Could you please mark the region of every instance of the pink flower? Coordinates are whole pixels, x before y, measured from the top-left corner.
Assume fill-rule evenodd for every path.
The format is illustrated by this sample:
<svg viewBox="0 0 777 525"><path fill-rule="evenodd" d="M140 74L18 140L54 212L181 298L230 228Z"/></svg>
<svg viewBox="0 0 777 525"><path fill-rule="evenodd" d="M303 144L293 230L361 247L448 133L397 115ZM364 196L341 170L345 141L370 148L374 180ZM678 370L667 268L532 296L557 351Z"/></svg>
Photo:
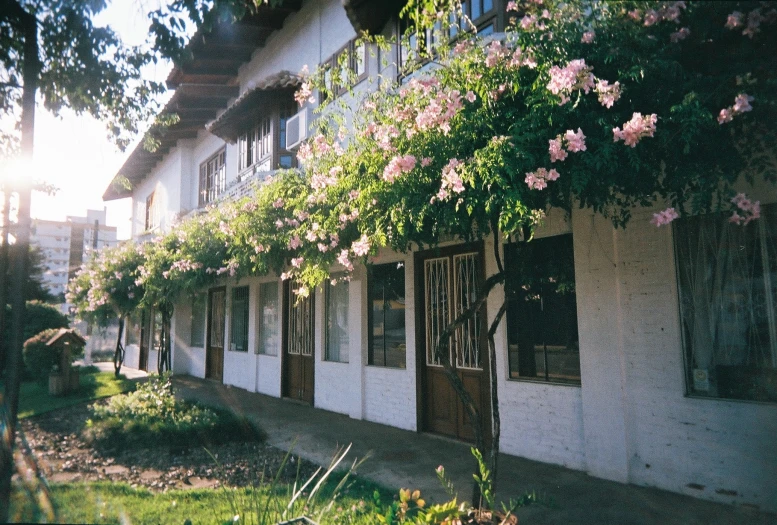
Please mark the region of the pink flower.
<svg viewBox="0 0 777 525"><path fill-rule="evenodd" d="M488 47L487 57L485 62L487 67L492 67L496 66L499 62L509 54L509 50L498 40L494 40Z"/></svg>
<svg viewBox="0 0 777 525"><path fill-rule="evenodd" d="M555 139L549 140L549 149L550 159L551 163L558 161L564 161L568 155L566 151L562 148L562 141L560 137Z"/></svg>
<svg viewBox="0 0 777 525"><path fill-rule="evenodd" d="M279 229L283 228L284 224L282 220L278 219L279 220L276 220L274 224L275 224L276 228Z"/></svg>
<svg viewBox="0 0 777 525"><path fill-rule="evenodd" d="M590 44L594 41L595 37L595 32L593 31L587 31L582 34L581 42L586 44Z"/></svg>
<svg viewBox="0 0 777 525"><path fill-rule="evenodd" d="M341 250L341 251L337 258L337 262L343 266L349 271L353 271L353 265L349 258L349 254L348 250Z"/></svg>
<svg viewBox="0 0 777 525"><path fill-rule="evenodd" d="M643 138L648 137L653 137L656 130L657 115L653 114L643 117L641 113L634 112L631 120L625 123L622 131L619 127L613 128L613 141L616 142L620 140L624 141L626 145L633 147Z"/></svg>
<svg viewBox="0 0 777 525"><path fill-rule="evenodd" d="M720 110L720 112L717 118L719 124L722 124L730 122L733 120L733 110L726 108Z"/></svg>
<svg viewBox="0 0 777 525"><path fill-rule="evenodd" d="M450 191L457 193L463 192L465 188L463 184L463 180L455 169L464 164L456 158L451 158L446 166L442 170L442 174L441 187L437 195L437 199L444 200L450 195Z"/></svg>
<svg viewBox="0 0 777 525"><path fill-rule="evenodd" d="M299 89L294 96L295 101L301 106L305 104L308 101L312 103L316 101L312 96L312 88L310 82L306 81L302 83Z"/></svg>
<svg viewBox="0 0 777 525"><path fill-rule="evenodd" d="M432 159L428 157L424 157L421 161L421 165L422 167L426 167L430 165L432 163Z"/></svg>
<svg viewBox="0 0 777 525"><path fill-rule="evenodd" d="M465 98L468 102L473 103L476 99L477 98L473 91L472 92L471 90L466 93Z"/></svg>
<svg viewBox="0 0 777 525"><path fill-rule="evenodd" d="M660 212L653 214L653 218L649 221L657 227L668 224L679 217L679 215L673 207L670 207Z"/></svg>
<svg viewBox="0 0 777 525"><path fill-rule="evenodd" d="M556 66L552 66L549 72L551 78L547 85L547 89L553 93L561 97L560 105L562 105L569 101L569 95L576 90L582 90L587 94L594 86L594 78L591 67L587 66L584 59L577 59L569 62L562 68Z"/></svg>
<svg viewBox="0 0 777 525"><path fill-rule="evenodd" d="M729 29L733 29L742 25L743 25L743 20L742 22L743 15L740 11L735 11L728 15L725 27Z"/></svg>
<svg viewBox="0 0 777 525"><path fill-rule="evenodd" d="M530 189L534 189L541 190L547 188L547 181L556 181L560 176L557 170L554 169L548 170L544 168L540 168L533 172L526 173L525 181Z"/></svg>
<svg viewBox="0 0 777 525"><path fill-rule="evenodd" d="M362 235L359 240L354 242L351 247L355 255L359 256L363 256L368 254L370 248L370 244L366 236L367 235Z"/></svg>
<svg viewBox="0 0 777 525"><path fill-rule="evenodd" d="M296 258L292 258L291 261L292 266L299 269L304 261L304 258L302 257L298 257Z"/></svg>
<svg viewBox="0 0 777 525"><path fill-rule="evenodd" d="M598 95L598 99L601 104L610 109L616 101L620 98L621 92L620 85L617 81L613 84L611 86L607 80L597 80L595 90Z"/></svg>
<svg viewBox="0 0 777 525"><path fill-rule="evenodd" d="M567 149L571 152L575 152L586 151L585 136L579 127L576 133L571 130L567 130L564 137L567 142Z"/></svg>
<svg viewBox="0 0 777 525"><path fill-rule="evenodd" d="M327 244L322 243L318 242L320 243L317 243L317 247L320 252L326 252L329 250L329 246L325 245Z"/></svg>
<svg viewBox="0 0 777 525"><path fill-rule="evenodd" d="M748 112L752 110L752 108L749 102L755 98L744 93L736 96L733 108L735 113L739 113Z"/></svg>
<svg viewBox="0 0 777 525"><path fill-rule="evenodd" d="M278 198L272 204L275 209L280 208L284 206L284 202L283 199L279 198Z"/></svg>
<svg viewBox="0 0 777 525"><path fill-rule="evenodd" d="M298 248L302 244L300 239L299 236L295 235L288 243L288 247L293 250Z"/></svg>
<svg viewBox="0 0 777 525"><path fill-rule="evenodd" d="M280 276L281 280L284 281L289 279L293 276L292 272L282 272Z"/></svg>
<svg viewBox="0 0 777 525"><path fill-rule="evenodd" d="M734 211L729 219L730 222L740 225L742 224L746 225L753 220L760 218L760 202L748 199L744 193L739 193L731 199L731 202L736 205L743 214L740 216L737 211Z"/></svg>
<svg viewBox="0 0 777 525"><path fill-rule="evenodd" d="M410 172L416 166L416 158L412 155L406 155L404 156L397 156L391 159L385 168L383 173L382 178L388 182L393 183L401 174Z"/></svg>
<svg viewBox="0 0 777 525"><path fill-rule="evenodd" d="M512 0L508 2L506 7L506 11L519 11L519 9L516 1Z"/></svg>
<svg viewBox="0 0 777 525"><path fill-rule="evenodd" d="M520 25L523 30L528 30L537 23L537 17L534 15L526 15L520 20Z"/></svg>
<svg viewBox="0 0 777 525"><path fill-rule="evenodd" d="M686 26L678 31L670 34L670 40L672 43L676 43L686 38L690 35L690 31Z"/></svg>

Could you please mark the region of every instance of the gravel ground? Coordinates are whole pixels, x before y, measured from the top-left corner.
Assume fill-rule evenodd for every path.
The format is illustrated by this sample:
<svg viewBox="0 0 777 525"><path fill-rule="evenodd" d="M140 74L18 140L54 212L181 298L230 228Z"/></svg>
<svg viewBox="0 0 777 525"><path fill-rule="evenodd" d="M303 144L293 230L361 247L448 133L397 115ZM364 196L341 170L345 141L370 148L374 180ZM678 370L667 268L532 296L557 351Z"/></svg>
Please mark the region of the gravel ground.
<svg viewBox="0 0 777 525"><path fill-rule="evenodd" d="M169 489L208 488L222 486L249 486L259 484L263 474L268 478L274 477L286 455L284 451L259 442L233 442L208 448L213 457L199 443L192 443L190 447L173 449L162 446L140 450L130 450L114 452L103 452L91 447L79 434L90 414L87 404L81 404L23 420L20 426L43 474L49 482L111 481L130 483L133 487L142 486L157 491L165 491ZM309 462L293 457L286 465L281 479L292 482L296 477L298 466L300 479L307 479L318 468Z"/></svg>

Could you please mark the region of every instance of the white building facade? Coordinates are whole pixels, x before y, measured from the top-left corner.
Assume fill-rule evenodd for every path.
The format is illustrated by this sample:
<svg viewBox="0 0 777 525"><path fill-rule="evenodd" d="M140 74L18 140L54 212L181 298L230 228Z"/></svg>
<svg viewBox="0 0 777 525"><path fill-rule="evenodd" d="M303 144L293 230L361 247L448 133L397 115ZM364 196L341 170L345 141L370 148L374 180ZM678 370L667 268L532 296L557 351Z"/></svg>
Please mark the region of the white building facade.
<svg viewBox="0 0 777 525"><path fill-rule="evenodd" d="M610 222L584 209L569 215L553 210L531 244L491 238L474 246L451 242L434 251L403 253L381 252L355 271L351 282L320 288L302 305L290 302L291 286L273 275L225 281L177 303L172 322L173 372L214 379L253 392L305 401L316 407L413 431L433 432L468 441L472 437L460 407L427 349L441 323L468 301L466 291L497 270L491 254L496 242L508 268L526 281L495 335L503 452L581 470L601 478L656 487L717 501L744 503L777 512L777 249L777 196L772 186L747 191L762 202L763 217L754 228L734 230L718 217L682 219L672 229L650 226L651 209L636 210L627 230L615 230ZM175 68L168 81L177 90L167 109L180 112L181 121L170 129L156 153L136 149L120 172L132 182L132 190L107 189L105 199L133 197L133 237L141 241L170 228L178 219L241 189L270 170L295 164L282 139L288 119L295 110L291 97L298 81L293 73L346 55L365 89L374 89L382 77L391 78L396 58L353 45L359 28L393 35L399 27L391 4L333 0L307 0L264 9L232 33L251 36L253 44L241 46L227 38L193 39L194 61ZM488 413L488 358L483 343L484 326L494 318L506 291L495 289L480 316L458 333L457 368L468 389ZM158 354L160 315L148 311L128 323L126 365L152 369ZM465 4L483 34L503 28L504 7L499 1L478 0ZM215 71L207 54L222 54L231 45L230 63Z"/></svg>

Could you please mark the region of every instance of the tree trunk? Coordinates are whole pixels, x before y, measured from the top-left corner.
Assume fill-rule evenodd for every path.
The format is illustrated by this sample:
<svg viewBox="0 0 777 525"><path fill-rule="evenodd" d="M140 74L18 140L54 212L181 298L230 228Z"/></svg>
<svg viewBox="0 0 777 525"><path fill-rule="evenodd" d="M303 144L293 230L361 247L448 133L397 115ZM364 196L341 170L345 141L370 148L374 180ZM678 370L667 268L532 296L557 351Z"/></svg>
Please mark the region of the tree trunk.
<svg viewBox="0 0 777 525"><path fill-rule="evenodd" d="M121 368L124 362L125 356L125 350L122 344L122 338L125 324L125 320L124 316L119 316L119 324L117 342L113 361L115 373L115 377L119 377Z"/></svg>
<svg viewBox="0 0 777 525"><path fill-rule="evenodd" d="M22 358L23 337L26 311L25 306L24 288L27 280L29 252L31 183L21 182L18 189L18 207L15 237L19 251L12 267L10 295L13 299L11 326L11 341L7 355L7 371L5 395L0 410L0 426L2 438L0 444L0 523L7 523L11 491L11 478L14 471L13 452L17 419L19 395L23 365ZM31 162L33 153L35 100L39 73L37 34L37 19L29 14L16 2L9 2L8 6L14 11L13 15L24 33L23 90L22 98L21 139L22 158Z"/></svg>
<svg viewBox="0 0 777 525"><path fill-rule="evenodd" d="M501 270L498 273L488 278L484 286L473 303L442 331L434 349L435 357L441 364L447 378L463 405L471 422L475 439L475 447L481 454L484 459L491 457L490 451L486 449L486 445L481 421L480 412L449 359L448 344L455 330L473 317L481 309L494 287L505 280L505 272ZM472 502L473 506L479 506L481 497L480 487L476 481L473 485ZM495 396L496 382L496 374L492 373L490 379L492 397ZM492 426L494 410L495 410L498 423L498 404L492 402ZM492 356L492 368L495 367L495 361ZM480 475L477 465L474 473ZM501 260L498 264L501 268ZM498 435L494 436L498 439Z"/></svg>
<svg viewBox="0 0 777 525"><path fill-rule="evenodd" d="M0 254L0 378L2 378L5 368L7 352L6 335L6 305L8 298L7 288L8 284L9 256L9 244L8 244L10 224L10 196L11 190L6 184L2 189L4 197L3 200L3 215L2 236L0 239Z"/></svg>

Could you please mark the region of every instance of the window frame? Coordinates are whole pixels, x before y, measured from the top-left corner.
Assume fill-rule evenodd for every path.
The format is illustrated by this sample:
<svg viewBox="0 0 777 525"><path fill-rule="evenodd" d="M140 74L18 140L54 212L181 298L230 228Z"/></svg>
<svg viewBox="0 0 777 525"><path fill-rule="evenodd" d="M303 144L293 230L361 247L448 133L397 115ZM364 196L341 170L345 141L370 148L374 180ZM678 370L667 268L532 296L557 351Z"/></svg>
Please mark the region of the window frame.
<svg viewBox="0 0 777 525"><path fill-rule="evenodd" d="M281 346L281 340L283 328L282 323L282 302L280 295L283 288L278 281L268 281L259 283L257 290L257 308L256 331L257 337L255 354L261 355L277 357ZM271 348L271 351L263 351L263 344L265 327L264 320L264 311L265 303L263 299L262 289L271 286L275 287L274 301L275 307L275 322L274 333L276 345Z"/></svg>
<svg viewBox="0 0 777 525"><path fill-rule="evenodd" d="M281 169L291 169L297 166L296 154L292 151L287 150L281 142L281 135L285 133L285 125L289 118L296 114L296 104L291 97L285 97L280 93L266 105L267 110L257 113L250 128L246 130L238 136L238 180L242 180L256 173L266 172ZM287 166L281 166L281 160L286 157L291 158ZM262 168L266 163L270 167Z"/></svg>
<svg viewBox="0 0 777 525"><path fill-rule="evenodd" d="M323 361L347 364L349 361L350 338L348 334L348 324L350 313L350 283L342 280L333 285L330 280L325 283L324 298L324 329L323 340L324 344ZM345 348L338 348L337 356L333 356L330 341L330 332L332 329L332 320L330 316L332 312L332 305L331 303L333 288L338 286L344 286L346 289L346 303L345 307L346 335L347 339ZM334 280L343 276L333 276Z"/></svg>
<svg viewBox="0 0 777 525"><path fill-rule="evenodd" d="M747 364L716 363L717 356L714 348L710 359L712 371L707 369L703 377L697 379L693 351L693 342L688 340L689 336L686 329L683 295L683 281L681 265L692 263L681 256L680 240L680 229L689 221L711 220L717 216L716 233L722 233L723 228L757 228L758 256L761 266L766 303L770 302L768 297L771 292L765 288L771 283L771 274L776 272L769 271L771 267L777 268L777 253L774 260L769 259L770 252L767 244L770 233L777 241L777 203L762 205L761 217L748 225L730 224L728 218L721 213L713 213L679 219L672 224L672 240L675 263L675 276L677 300L677 311L681 342L685 397L715 401L749 403L773 405L777 404L777 399L756 399L752 397L734 397L720 393L721 380L717 367L726 367L733 376L738 372L748 371L752 373L777 378L777 367L770 367L763 364L759 366ZM700 387L706 382L709 389L709 383L713 383L717 392L710 394L704 392ZM774 230L767 233L766 224L771 217ZM749 336L752 329L752 319L746 325ZM777 331L768 335L777 339ZM727 236L725 240L728 244L732 240ZM777 304L772 303L771 308L776 308ZM772 284L772 289L777 289L777 285ZM696 252L695 257L703 257ZM700 388L695 387L698 380ZM768 322L769 316L768 310L766 316ZM773 326L767 329L772 332ZM766 269L762 266L768 264Z"/></svg>
<svg viewBox="0 0 777 525"><path fill-rule="evenodd" d="M407 275L407 267L404 260L385 263L369 265L367 269L367 334L368 338L367 353L367 365L370 366L400 370L407 370L407 340L408 336L407 321L407 303L406 288L408 276ZM405 308L403 309L404 325L404 347L405 351L404 356L403 366L394 366L387 364L388 360L387 348L385 343L382 350L382 363L376 363L375 333L373 333L374 321L374 315L373 308L374 304L375 284L374 272L376 267L384 267L393 266L398 269L401 264L402 276L402 298L405 302ZM385 312L384 314L384 331L385 329ZM383 299L385 305L385 293Z"/></svg>
<svg viewBox="0 0 777 525"><path fill-rule="evenodd" d="M369 47L367 42L358 37L350 40L333 54L322 61L321 66L326 70L325 83L334 100L359 84L369 76ZM363 71L359 74L357 48L363 48ZM319 91L319 104L325 103L328 99L326 91ZM347 74L353 78L352 82L344 82L341 73L343 69L347 69ZM339 72L336 76L332 75L335 71Z"/></svg>
<svg viewBox="0 0 777 525"><path fill-rule="evenodd" d="M226 146L223 146L199 165L198 207L202 207L215 202L218 198L226 189Z"/></svg>
<svg viewBox="0 0 777 525"><path fill-rule="evenodd" d="M156 199L156 190L154 190L145 198L145 208L144 231L150 232L160 228L159 219L159 214L158 205Z"/></svg>
<svg viewBox="0 0 777 525"><path fill-rule="evenodd" d="M194 294L191 301L190 321L189 346L193 348L205 348L206 344L207 330L206 331L207 299L207 291ZM201 339L195 342L195 326L199 326L201 331ZM199 318L195 316L195 305L197 305L200 304L202 309L199 313L201 314Z"/></svg>
<svg viewBox="0 0 777 525"><path fill-rule="evenodd" d="M229 306L229 341L228 350L234 352L240 352L247 353L249 349L249 333L250 305L250 288L248 285L231 287ZM240 301L244 303L244 310L241 315L242 327L238 325L238 314L236 306L236 301ZM238 348L236 340L239 338L242 339L242 346ZM239 293L243 297L238 297ZM241 333L236 333L239 329Z"/></svg>
<svg viewBox="0 0 777 525"><path fill-rule="evenodd" d="M506 296L508 309L505 313L505 319L506 335L505 339L506 365L506 377L507 381L530 382L563 386L582 387L582 373L580 366L579 327L577 315L577 297L575 289L574 294L574 307L572 311L574 316L578 359L577 368L580 375L577 379L559 379L551 377L549 368L547 341L543 350L543 367L545 371L544 377L540 375L520 375L520 356L515 357L519 362L515 363L516 375L513 377L513 360L510 349L511 329L511 323L521 322L519 318L513 321L511 316L515 313L510 304L518 299ZM541 242L545 240L567 237L571 245L572 265L572 272L573 282L577 283L574 273L574 253L573 234L570 232L536 238L528 242L533 243ZM510 265L510 259L517 255L511 255L509 251L517 251L521 244L528 244L523 241L512 243L506 243L502 245L504 257L505 271L514 271ZM547 330L545 322L545 309L541 307L543 322L541 330ZM506 294L510 293L505 289Z"/></svg>

